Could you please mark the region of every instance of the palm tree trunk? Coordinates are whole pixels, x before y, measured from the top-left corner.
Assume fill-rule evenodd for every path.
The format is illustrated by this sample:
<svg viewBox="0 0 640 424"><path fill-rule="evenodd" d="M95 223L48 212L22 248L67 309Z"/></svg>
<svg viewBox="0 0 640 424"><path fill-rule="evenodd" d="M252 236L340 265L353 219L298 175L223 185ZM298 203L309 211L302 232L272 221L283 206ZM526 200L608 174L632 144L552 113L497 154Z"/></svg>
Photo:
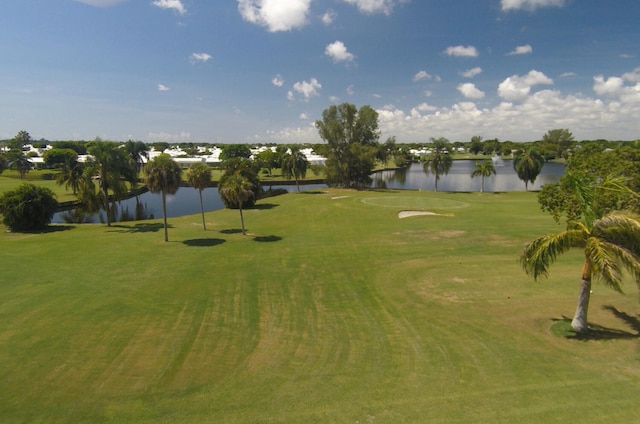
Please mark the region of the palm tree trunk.
<svg viewBox="0 0 640 424"><path fill-rule="evenodd" d="M164 241L168 243L167 217L166 219L166 195L164 190L161 191L162 199L162 209L163 213L164 233Z"/></svg>
<svg viewBox="0 0 640 424"><path fill-rule="evenodd" d="M246 233L244 223L242 208L242 202L239 202L239 208L241 220L242 235L246 235Z"/></svg>
<svg viewBox="0 0 640 424"><path fill-rule="evenodd" d="M109 203L108 189L104 188L102 190L104 198L104 204L107 222L107 226L111 226L110 201Z"/></svg>
<svg viewBox="0 0 640 424"><path fill-rule="evenodd" d="M585 332L588 328L587 316L591 290L591 273L589 263L585 262L579 293L578 303L574 317L571 323L573 329L578 332Z"/></svg>
<svg viewBox="0 0 640 424"><path fill-rule="evenodd" d="M202 220L203 229L206 231L206 227L204 213L203 204L202 193L202 189L199 189L200 206L201 210Z"/></svg>
<svg viewBox="0 0 640 424"><path fill-rule="evenodd" d="M484 178L485 178L483 174L481 177L481 193L483 193L484 189Z"/></svg>

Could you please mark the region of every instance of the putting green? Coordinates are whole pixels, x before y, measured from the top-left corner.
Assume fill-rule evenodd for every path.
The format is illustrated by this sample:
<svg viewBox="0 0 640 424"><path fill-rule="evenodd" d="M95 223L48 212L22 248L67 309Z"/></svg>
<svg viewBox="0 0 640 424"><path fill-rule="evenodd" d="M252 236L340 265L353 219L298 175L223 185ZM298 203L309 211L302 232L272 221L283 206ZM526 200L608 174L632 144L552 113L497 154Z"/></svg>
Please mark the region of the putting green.
<svg viewBox="0 0 640 424"><path fill-rule="evenodd" d="M371 197L362 199L363 203L375 206L399 208L406 210L449 210L460 209L468 207L469 203L454 200L430 197L422 197L414 196L410 197L400 196L387 196L385 197Z"/></svg>

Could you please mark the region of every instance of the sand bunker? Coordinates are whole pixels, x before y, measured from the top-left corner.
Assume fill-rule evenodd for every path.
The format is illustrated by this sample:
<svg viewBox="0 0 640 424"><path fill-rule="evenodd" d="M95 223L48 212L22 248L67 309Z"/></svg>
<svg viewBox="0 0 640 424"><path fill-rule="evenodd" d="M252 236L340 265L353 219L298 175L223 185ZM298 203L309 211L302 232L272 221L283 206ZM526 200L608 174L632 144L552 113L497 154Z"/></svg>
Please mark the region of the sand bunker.
<svg viewBox="0 0 640 424"><path fill-rule="evenodd" d="M397 216L401 219L410 217L415 216L419 216L430 215L428 216L439 215L435 213L428 211L400 211Z"/></svg>
<svg viewBox="0 0 640 424"><path fill-rule="evenodd" d="M345 198L349 197L351 196L335 196L331 198L333 200Z"/></svg>

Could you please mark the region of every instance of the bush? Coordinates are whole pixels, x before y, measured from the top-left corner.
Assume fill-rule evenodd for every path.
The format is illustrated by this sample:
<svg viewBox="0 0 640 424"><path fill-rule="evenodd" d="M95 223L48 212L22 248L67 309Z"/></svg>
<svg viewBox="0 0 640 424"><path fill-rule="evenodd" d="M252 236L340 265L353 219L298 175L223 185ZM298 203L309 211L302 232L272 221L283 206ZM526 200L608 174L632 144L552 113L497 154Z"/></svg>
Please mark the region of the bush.
<svg viewBox="0 0 640 424"><path fill-rule="evenodd" d="M11 231L26 231L37 230L46 228L51 221L53 215L57 209L58 203L53 192L47 188L25 183L16 189L11 191L5 192L0 198L0 212L3 216L3 222Z"/></svg>

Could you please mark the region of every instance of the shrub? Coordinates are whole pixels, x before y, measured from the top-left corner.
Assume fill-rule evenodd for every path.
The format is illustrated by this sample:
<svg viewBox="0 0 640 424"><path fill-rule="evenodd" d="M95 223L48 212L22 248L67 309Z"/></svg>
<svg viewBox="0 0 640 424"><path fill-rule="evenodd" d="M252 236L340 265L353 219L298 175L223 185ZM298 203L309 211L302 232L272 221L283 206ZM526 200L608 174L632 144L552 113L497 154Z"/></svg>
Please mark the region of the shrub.
<svg viewBox="0 0 640 424"><path fill-rule="evenodd" d="M37 230L46 228L51 221L53 215L57 209L58 203L55 198L55 194L48 188L36 186L32 184L26 183L14 190L5 192L0 198L0 212L3 216L3 222L11 231L24 231Z"/></svg>

